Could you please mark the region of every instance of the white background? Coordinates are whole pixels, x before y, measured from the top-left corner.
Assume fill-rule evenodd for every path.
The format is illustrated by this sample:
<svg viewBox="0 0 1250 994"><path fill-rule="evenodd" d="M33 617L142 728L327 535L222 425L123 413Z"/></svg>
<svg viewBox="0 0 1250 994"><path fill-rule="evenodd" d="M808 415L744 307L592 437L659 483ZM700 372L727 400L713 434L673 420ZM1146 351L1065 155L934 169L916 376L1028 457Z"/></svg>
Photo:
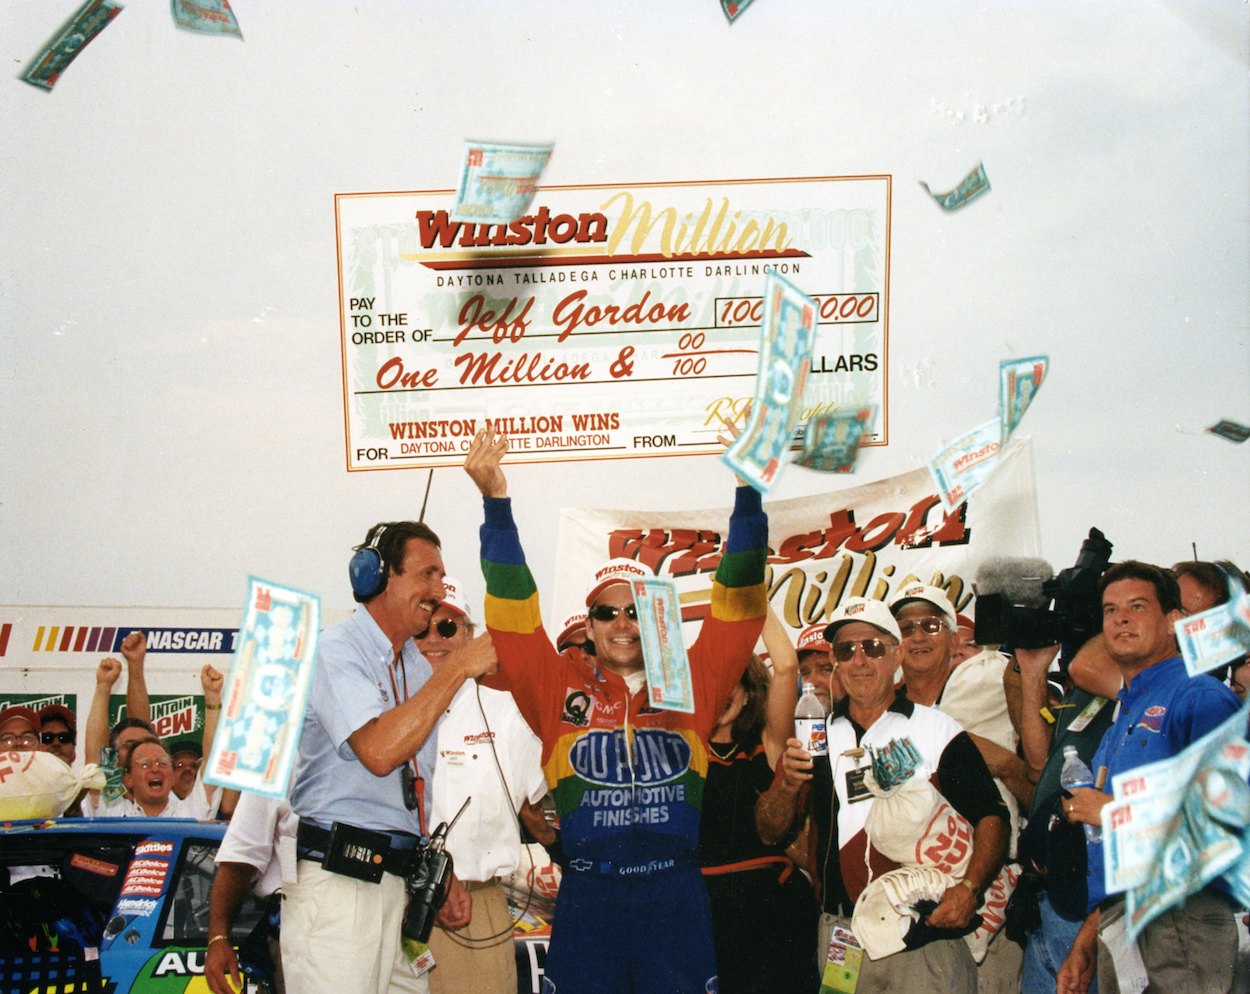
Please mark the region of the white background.
<svg viewBox="0 0 1250 994"><path fill-rule="evenodd" d="M426 471L345 473L333 213L334 192L450 188L464 138L556 142L547 182L576 183L880 173L894 175L889 448L867 451L851 479L789 470L775 496L819 494L918 467L943 441L994 415L998 359L1048 352L1052 370L1021 430L1034 436L1044 554L1059 568L1071 564L1090 524L1102 527L1122 556L1170 563L1191 553L1250 561L1246 504L1250 443L1238 446L1202 431L1223 416L1250 423L1250 87L1247 75L1250 7L1242 0L1018 3L759 0L729 27L714 0L651 0L635 3L234 0L246 41L176 31L165 0L132 0L46 94L15 78L76 4L71 0L6 0L0 7L0 44L10 76L0 82L0 308L0 550L0 604L241 606L248 572L321 593L328 610L349 605L345 562L371 522L418 514ZM559 507L685 508L727 505L731 479L715 458L514 467L509 480L541 592L550 591ZM476 491L460 471L435 472L427 518L443 536L448 566L479 604ZM943 214L916 181L949 190L981 159L994 189L959 213Z"/></svg>

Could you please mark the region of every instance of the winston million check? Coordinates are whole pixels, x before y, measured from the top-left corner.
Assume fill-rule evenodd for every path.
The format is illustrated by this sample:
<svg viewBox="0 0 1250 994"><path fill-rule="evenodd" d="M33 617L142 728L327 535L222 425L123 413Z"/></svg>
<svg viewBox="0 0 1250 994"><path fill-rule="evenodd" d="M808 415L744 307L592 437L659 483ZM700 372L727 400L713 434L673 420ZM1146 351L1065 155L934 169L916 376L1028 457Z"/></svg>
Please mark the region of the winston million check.
<svg viewBox="0 0 1250 994"><path fill-rule="evenodd" d="M505 225L455 220L455 191L340 193L335 196L346 461L349 472L460 465L473 435L489 425L511 437L511 460L530 462L720 454L724 421L746 422L758 365L765 279L771 271L802 287L817 305L815 341L791 449L799 450L807 421L822 414L876 405L879 414L870 445L888 443L889 263L892 177L868 176L539 187L527 214Z"/></svg>

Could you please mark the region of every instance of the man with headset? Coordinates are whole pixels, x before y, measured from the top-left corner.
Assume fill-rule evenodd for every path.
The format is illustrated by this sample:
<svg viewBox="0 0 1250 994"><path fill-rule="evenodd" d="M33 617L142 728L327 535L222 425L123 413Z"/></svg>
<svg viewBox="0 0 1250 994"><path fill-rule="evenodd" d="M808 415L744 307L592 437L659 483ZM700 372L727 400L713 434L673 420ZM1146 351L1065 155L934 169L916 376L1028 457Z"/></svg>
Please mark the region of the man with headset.
<svg viewBox="0 0 1250 994"><path fill-rule="evenodd" d="M502 882L522 864L518 818L524 806L540 802L547 790L541 763L541 744L525 722L510 694L465 681L452 699L439 723L438 752L434 773L431 824L451 823L467 799L469 803L447 835L446 845L453 858L456 874L473 899L472 922L456 930L436 926L429 939L435 965L429 976L431 994L457 994L470 990L484 994L514 994L518 986L512 920ZM437 674L456 650L470 642L475 626L459 581L444 576L445 597L433 614L427 630L415 643Z"/></svg>
<svg viewBox="0 0 1250 994"><path fill-rule="evenodd" d="M299 819L297 880L284 888L283 957L287 988L304 994L358 992L427 992L429 983L410 962L401 945L401 926L406 906L405 876L420 837L427 832L428 786L435 766L435 725L463 683L496 669L496 657L488 634L471 640L448 654L435 674L412 640L426 630L445 592L443 564L438 536L423 523L399 522L374 525L348 568L358 609L348 620L325 631L320 638L290 802ZM469 921L471 898L454 880L440 916L447 926L457 927Z"/></svg>

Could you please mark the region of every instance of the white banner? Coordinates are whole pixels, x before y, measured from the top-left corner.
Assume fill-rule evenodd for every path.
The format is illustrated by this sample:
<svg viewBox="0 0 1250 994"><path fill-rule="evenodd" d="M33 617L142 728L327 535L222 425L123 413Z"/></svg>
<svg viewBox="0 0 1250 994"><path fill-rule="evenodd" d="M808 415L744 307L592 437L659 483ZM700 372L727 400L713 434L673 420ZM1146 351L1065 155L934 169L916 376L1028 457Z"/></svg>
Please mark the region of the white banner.
<svg viewBox="0 0 1250 994"><path fill-rule="evenodd" d="M972 580L978 565L989 556L1038 556L1040 542L1030 438L1014 437L1003 450L993 478L953 512L945 513L927 468L833 493L764 504L769 515L769 586L771 603L785 624L796 632L820 619L828 619L846 597L858 595L885 600L902 585L916 578L947 589L958 610L966 612L973 597ZM557 551L558 568L552 608L543 610L548 626L583 606L587 580L597 565L611 557L635 558L675 581L681 596L684 621L702 618L710 602L710 578L718 561L730 510L722 507L686 512L569 509L562 512ZM727 493L733 484L727 473L719 477Z"/></svg>

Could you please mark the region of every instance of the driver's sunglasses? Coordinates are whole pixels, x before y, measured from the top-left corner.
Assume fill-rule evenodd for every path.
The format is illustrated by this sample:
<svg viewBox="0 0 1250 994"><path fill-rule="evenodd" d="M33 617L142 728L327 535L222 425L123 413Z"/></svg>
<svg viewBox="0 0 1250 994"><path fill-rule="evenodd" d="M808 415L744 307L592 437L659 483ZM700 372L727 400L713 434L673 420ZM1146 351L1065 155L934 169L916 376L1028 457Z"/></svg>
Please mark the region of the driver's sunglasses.
<svg viewBox="0 0 1250 994"><path fill-rule="evenodd" d="M41 743L46 746L50 746L55 744L68 745L75 743L75 733L66 731L67 732L42 732L40 736Z"/></svg>
<svg viewBox="0 0 1250 994"><path fill-rule="evenodd" d="M623 610L628 619L636 622L638 617L636 605L631 604L623 607L607 605L596 605L588 610L589 617L597 621L606 623L614 621Z"/></svg>
<svg viewBox="0 0 1250 994"><path fill-rule="evenodd" d="M835 642L832 649L833 656L839 662L847 662L852 659L857 648L862 648L864 655L871 659L878 659L884 657L888 644L877 638L862 639L864 640Z"/></svg>
<svg viewBox="0 0 1250 994"><path fill-rule="evenodd" d="M924 633L932 635L946 629L945 623L937 617L928 616L919 619L899 622L900 632L904 638L910 637L918 628Z"/></svg>
<svg viewBox="0 0 1250 994"><path fill-rule="evenodd" d="M450 639L455 635L459 627L459 623L452 619L444 618L434 623L417 637L419 639L426 639L429 635L432 628L435 631L444 639Z"/></svg>

